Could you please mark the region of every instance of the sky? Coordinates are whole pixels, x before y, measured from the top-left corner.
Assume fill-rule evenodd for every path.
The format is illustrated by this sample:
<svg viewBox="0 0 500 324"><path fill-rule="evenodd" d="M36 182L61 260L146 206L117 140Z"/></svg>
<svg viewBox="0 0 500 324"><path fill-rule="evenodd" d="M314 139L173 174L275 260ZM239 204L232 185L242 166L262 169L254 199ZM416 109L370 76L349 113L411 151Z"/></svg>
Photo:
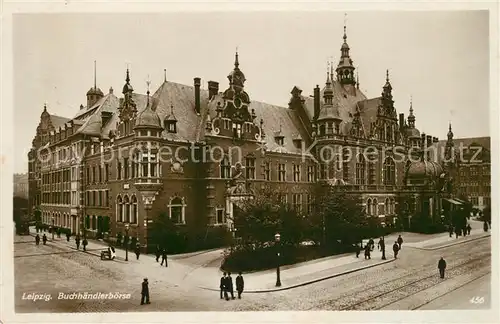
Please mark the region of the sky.
<svg viewBox="0 0 500 324"><path fill-rule="evenodd" d="M120 96L127 65L130 69L132 84L136 92L146 93L148 75L153 93L164 79L164 68L169 81L192 85L194 77L200 77L205 89L209 80L219 81L221 91L228 86L227 74L233 69L234 53L238 47L240 67L247 79L245 86L251 99L287 107L292 87L299 86L305 95L311 95L316 84L325 85L328 60L339 61L344 22L347 27L347 41L351 49L350 53L359 74L360 88L368 98L379 96L385 83L386 68L390 75L396 110L407 115L412 97L417 129L444 140L451 120L455 137L490 136L489 108L489 24L487 11L466 11L346 12L254 12L119 14L17 14L13 21L14 124L16 131L14 153L14 172L26 172L28 152L46 102L49 113L72 118L86 101L85 94L94 83L94 60L97 61L97 85L106 94L112 86Z"/></svg>

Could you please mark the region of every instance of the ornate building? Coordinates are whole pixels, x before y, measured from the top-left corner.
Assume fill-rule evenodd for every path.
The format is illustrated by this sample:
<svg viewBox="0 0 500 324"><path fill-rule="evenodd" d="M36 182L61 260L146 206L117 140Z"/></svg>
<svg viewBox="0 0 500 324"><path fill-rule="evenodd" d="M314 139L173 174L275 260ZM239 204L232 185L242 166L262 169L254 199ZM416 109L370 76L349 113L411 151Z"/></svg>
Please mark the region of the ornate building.
<svg viewBox="0 0 500 324"><path fill-rule="evenodd" d="M269 184L283 194L281 198L307 214L311 209L311 186L321 179L360 194L367 214L378 217L384 223L393 222L398 192L404 188L410 191L419 186L418 173L441 172L438 166L428 167L425 159L412 165L408 158L410 147L418 157L426 145L434 143L438 139L421 135L416 128L412 107L407 121L395 108L389 73L381 77L381 96L369 99L360 91L344 27L340 59L334 71L333 64L327 73L324 87L315 86L312 99L297 86L292 87L290 100L286 108L255 101L245 90L246 79L237 54L224 91L219 91L219 82L208 81L208 89L201 89L201 78L195 78L192 86L175 83L165 80L153 94L140 94L134 91L130 74L127 69L122 95L118 98L111 88L106 95L95 85L87 93L87 106L82 106L73 118L63 118L51 115L44 108L30 156L40 155L40 159L30 159L30 192L31 206L41 209L44 223L71 228L75 232L81 232L84 226L88 234L108 233L113 236L124 231L128 223L130 235L137 236L142 244L148 244L149 229L159 214L165 211L176 224L184 225L194 234L212 226L231 226L231 218L237 210L238 201L252 195L262 184Z"/></svg>

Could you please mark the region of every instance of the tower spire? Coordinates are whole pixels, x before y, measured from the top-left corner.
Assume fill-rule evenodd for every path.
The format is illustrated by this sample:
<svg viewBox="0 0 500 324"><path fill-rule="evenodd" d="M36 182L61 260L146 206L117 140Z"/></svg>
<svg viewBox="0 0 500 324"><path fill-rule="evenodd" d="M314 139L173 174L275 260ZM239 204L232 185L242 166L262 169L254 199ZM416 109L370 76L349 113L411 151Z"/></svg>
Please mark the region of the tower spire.
<svg viewBox="0 0 500 324"><path fill-rule="evenodd" d="M359 91L360 82L359 84L359 70L357 70L356 73L356 86Z"/></svg>
<svg viewBox="0 0 500 324"><path fill-rule="evenodd" d="M97 89L96 82L96 60L94 60L94 89Z"/></svg>
<svg viewBox="0 0 500 324"><path fill-rule="evenodd" d="M348 13L344 13L344 36L343 34L344 43L346 43L347 37L346 30L347 14Z"/></svg>
<svg viewBox="0 0 500 324"><path fill-rule="evenodd" d="M238 68L239 66L238 49L238 47L236 47L235 58L235 62L234 64L235 68Z"/></svg>
<svg viewBox="0 0 500 324"><path fill-rule="evenodd" d="M164 70L164 82L168 81L167 80L167 73L166 75L167 70L165 68Z"/></svg>
<svg viewBox="0 0 500 324"><path fill-rule="evenodd" d="M356 82L354 74L355 67L354 69L352 58L351 60L349 52L350 50L349 46L347 43L347 12L344 15L344 24L343 29L344 27L343 42L341 48L341 56L338 65L336 69L337 75L337 81L343 85L350 85L355 86Z"/></svg>

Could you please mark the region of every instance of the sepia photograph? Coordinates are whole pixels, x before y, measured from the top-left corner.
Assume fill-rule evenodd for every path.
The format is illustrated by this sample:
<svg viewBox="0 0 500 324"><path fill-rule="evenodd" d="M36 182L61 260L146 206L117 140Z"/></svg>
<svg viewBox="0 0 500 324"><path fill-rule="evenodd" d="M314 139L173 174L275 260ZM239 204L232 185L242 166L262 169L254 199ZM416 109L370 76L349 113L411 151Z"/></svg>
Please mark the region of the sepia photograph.
<svg viewBox="0 0 500 324"><path fill-rule="evenodd" d="M12 301L15 314L178 312L359 311L485 311L497 307L493 292L492 237L492 172L498 144L492 136L498 117L491 113L490 61L491 12L487 10L417 11L257 11L113 13L76 12L12 14L13 139L13 221L3 221L3 229L11 232L13 279Z"/></svg>

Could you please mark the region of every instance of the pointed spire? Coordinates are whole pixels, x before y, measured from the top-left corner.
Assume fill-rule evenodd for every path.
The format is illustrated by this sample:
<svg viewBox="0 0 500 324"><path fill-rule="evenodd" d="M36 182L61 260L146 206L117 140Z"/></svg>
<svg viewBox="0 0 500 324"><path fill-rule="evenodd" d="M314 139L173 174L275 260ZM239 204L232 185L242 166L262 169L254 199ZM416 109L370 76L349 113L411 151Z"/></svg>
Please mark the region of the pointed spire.
<svg viewBox="0 0 500 324"><path fill-rule="evenodd" d="M168 81L167 80L167 71L168 70L164 69L164 82Z"/></svg>
<svg viewBox="0 0 500 324"><path fill-rule="evenodd" d="M449 130L451 133L452 130L451 121L449 121Z"/></svg>
<svg viewBox="0 0 500 324"><path fill-rule="evenodd" d="M412 96L410 96L410 106L409 113L410 111L410 116L413 116L413 112L412 101Z"/></svg>
<svg viewBox="0 0 500 324"><path fill-rule="evenodd" d="M360 82L359 84L359 70L357 70L356 73L356 86L359 91Z"/></svg>
<svg viewBox="0 0 500 324"><path fill-rule="evenodd" d="M331 78L330 80L331 72L328 70L331 70L331 63L329 62L327 62L327 76L326 85L330 85L331 83Z"/></svg>
<svg viewBox="0 0 500 324"><path fill-rule="evenodd" d="M94 60L94 89L97 89L96 82L96 60Z"/></svg>
<svg viewBox="0 0 500 324"><path fill-rule="evenodd" d="M346 29L347 13L344 13L344 36L343 34L344 43L346 43L347 38Z"/></svg>
<svg viewBox="0 0 500 324"><path fill-rule="evenodd" d="M150 90L150 86L151 82L148 74L148 77L146 81L147 87L147 105L149 106Z"/></svg>
<svg viewBox="0 0 500 324"><path fill-rule="evenodd" d="M387 68L386 73L386 82L389 83L389 71Z"/></svg>
<svg viewBox="0 0 500 324"><path fill-rule="evenodd" d="M47 102L44 102L44 108L43 112L47 112Z"/></svg>
<svg viewBox="0 0 500 324"><path fill-rule="evenodd" d="M413 113L414 111L412 105L412 95L410 98L410 104L409 115L407 119L408 120L408 124L410 128L414 128L415 126L415 117Z"/></svg>
<svg viewBox="0 0 500 324"><path fill-rule="evenodd" d="M124 94L133 92L133 88L130 84L130 74L128 65L127 63L126 76L126 80L125 78L126 83L123 88L123 89L122 93Z"/></svg>
<svg viewBox="0 0 500 324"><path fill-rule="evenodd" d="M235 58L235 62L234 64L236 70L239 66L238 50L238 47L236 47Z"/></svg>
<svg viewBox="0 0 500 324"><path fill-rule="evenodd" d="M450 120L449 125L449 130L447 134L448 140L448 142L450 142L449 146L451 144L452 146L452 142L454 134L453 135L451 122Z"/></svg>

